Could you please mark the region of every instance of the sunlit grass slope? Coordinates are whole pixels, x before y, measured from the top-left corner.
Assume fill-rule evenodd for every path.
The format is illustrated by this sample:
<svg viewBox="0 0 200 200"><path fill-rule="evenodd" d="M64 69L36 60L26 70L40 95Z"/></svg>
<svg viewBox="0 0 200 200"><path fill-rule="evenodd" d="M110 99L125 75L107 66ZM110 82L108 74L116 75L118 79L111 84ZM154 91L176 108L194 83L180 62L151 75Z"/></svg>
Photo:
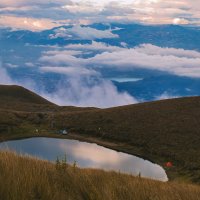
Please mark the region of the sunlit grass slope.
<svg viewBox="0 0 200 200"><path fill-rule="evenodd" d="M53 164L46 161L43 161L29 157L23 157L11 152L4 152L0 151L0 199L5 200L30 200L34 199L49 200L100 200L106 199L111 200L135 200L197 200L200 195L200 186L180 184L172 182L166 183L134 177L129 175L125 175L113 172L105 172L100 170L84 169L80 169L74 166Z"/></svg>

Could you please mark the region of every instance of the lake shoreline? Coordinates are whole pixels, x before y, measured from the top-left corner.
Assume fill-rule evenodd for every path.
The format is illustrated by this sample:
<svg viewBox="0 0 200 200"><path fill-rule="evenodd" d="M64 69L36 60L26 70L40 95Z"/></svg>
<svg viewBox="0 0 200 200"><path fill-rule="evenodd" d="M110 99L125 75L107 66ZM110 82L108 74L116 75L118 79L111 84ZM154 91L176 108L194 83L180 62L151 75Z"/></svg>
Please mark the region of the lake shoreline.
<svg viewBox="0 0 200 200"><path fill-rule="evenodd" d="M44 134L32 135L26 135L17 137L16 135L13 137L7 137L7 138L3 140L0 137L0 143L5 142L17 140L29 139L34 138L44 138L65 139L74 140L87 143L96 144L102 147L108 148L108 149L123 153L128 154L132 156L135 156L144 160L150 161L151 163L156 164L160 166L164 169L169 181L173 181L173 179L169 178L170 174L168 172L164 167L163 163L155 162L155 160L149 156L143 156L138 150L138 149L130 145L130 146L125 143L119 142L112 142L102 138L94 137L87 135L83 134L85 135L74 133L70 133L66 135L47 133L42 133Z"/></svg>
<svg viewBox="0 0 200 200"><path fill-rule="evenodd" d="M44 160L55 161L58 156L66 155L69 156L69 162L73 164L74 160L80 164L80 167L87 168L92 168L118 172L119 171L126 174L132 174L137 177L139 173L143 177L164 182L168 182L168 178L165 169L161 166L156 163L153 163L147 159L144 159L135 155L130 154L120 151L108 147L108 143L104 145L100 145L93 141L87 142L84 140L79 138L79 140L71 137L59 138L45 137L39 136L41 137L36 137L14 140L6 141L0 144L0 150L7 149L22 154L27 154L31 156L37 157ZM36 149L34 144L39 145ZM77 155L77 148L79 149L79 153ZM110 142L109 145L113 145ZM106 156L109 155L109 157Z"/></svg>
<svg viewBox="0 0 200 200"><path fill-rule="evenodd" d="M125 153L131 155L136 156L145 160L147 160L155 164L159 164L152 159L147 156L144 156L142 155L135 149L137 153L132 153L127 149L133 149L133 146L129 146L125 143L115 142L108 141L108 140L97 137L92 137L88 135L86 137L85 133L84 136L81 134L74 133L70 133L67 135L50 134L32 135L28 135L20 137L15 136L13 137L9 137L3 140L0 137L0 143L6 142L9 141L20 140L34 138L48 138L63 139L76 140L81 142L85 142L99 145L100 146L114 150L118 152ZM122 148L126 145L126 149Z"/></svg>

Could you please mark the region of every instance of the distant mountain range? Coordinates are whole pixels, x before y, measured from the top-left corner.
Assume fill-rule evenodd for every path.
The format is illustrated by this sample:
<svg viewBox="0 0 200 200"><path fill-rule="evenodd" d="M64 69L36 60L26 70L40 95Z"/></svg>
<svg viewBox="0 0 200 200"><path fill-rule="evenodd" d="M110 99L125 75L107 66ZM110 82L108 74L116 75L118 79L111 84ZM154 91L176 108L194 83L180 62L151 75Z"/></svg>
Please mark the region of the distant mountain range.
<svg viewBox="0 0 200 200"><path fill-rule="evenodd" d="M93 24L91 25L81 27L88 27L93 28L99 30L111 30L111 32L118 35L118 38L98 39L92 39L99 42L104 42L111 45L121 46L122 41L123 42L127 43L128 47L136 46L144 43L148 43L159 46L164 47L169 47L200 50L200 32L198 28L190 27L186 27L175 25L156 25L152 26L135 24L111 24L107 25L101 24ZM34 32L23 30L16 31L12 31L9 29L1 29L1 44L7 44L10 42L28 43L36 45L64 45L76 43L89 43L92 41L88 39L81 39L74 36L74 37L66 39L61 37L55 38L50 39L50 35L55 33L55 31L61 28L69 29L73 26L61 26L63 27L53 28L53 29L40 32Z"/></svg>
<svg viewBox="0 0 200 200"><path fill-rule="evenodd" d="M173 25L150 26L138 24L94 24L86 26L81 26L81 28L90 28L91 34L93 29L99 31L106 31L119 37L100 38L103 37L100 32L99 38L85 39L78 36L76 32L71 31L67 39L61 34L56 37L51 37L51 35L56 34L60 29L64 31L72 29L74 26L64 26L40 32L35 32L20 30L0 29L1 56L3 61L3 66L7 66L7 70L13 80L31 80L41 85L45 88L46 91L51 92L56 90L56 86L60 80L64 78L63 75L52 73L41 73L38 70L41 65L38 61L43 51L50 51L52 45L56 45L61 48L69 44L90 44L94 41L104 43L108 45L121 47L132 48L138 45L145 44L150 44L162 47L182 48L186 50L191 50L200 51L200 31L198 28ZM119 70L106 68L98 68L103 78L109 79L113 77L118 78L138 78L142 80L138 81L120 82L114 81L113 83L119 91L126 91L140 101L150 101L164 97L192 96L200 94L199 86L200 82L199 78L191 78L173 75L165 72L147 69L134 69L124 72ZM90 52L92 55L86 54L81 56L90 56L99 52ZM39 92L39 85L38 85L34 91Z"/></svg>

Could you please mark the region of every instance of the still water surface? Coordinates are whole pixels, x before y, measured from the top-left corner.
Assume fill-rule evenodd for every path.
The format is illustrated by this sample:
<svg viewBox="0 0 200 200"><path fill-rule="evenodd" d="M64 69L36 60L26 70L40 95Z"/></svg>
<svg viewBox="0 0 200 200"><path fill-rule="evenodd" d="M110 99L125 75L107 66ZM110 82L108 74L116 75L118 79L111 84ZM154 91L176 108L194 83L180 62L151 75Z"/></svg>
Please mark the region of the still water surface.
<svg viewBox="0 0 200 200"><path fill-rule="evenodd" d="M163 181L167 181L168 179L166 174L164 170L160 165L154 164L149 161L127 154L119 152L94 144L79 141L75 140L62 139L46 138L32 138L20 140L11 141L0 143L0 149L6 149L13 150L19 153L23 154L27 154L51 161L55 161L57 157L62 157L66 154L68 163L72 163L76 161L79 167L86 168L95 168L107 170L112 170L125 173L136 175L141 174L142 177L145 177Z"/></svg>

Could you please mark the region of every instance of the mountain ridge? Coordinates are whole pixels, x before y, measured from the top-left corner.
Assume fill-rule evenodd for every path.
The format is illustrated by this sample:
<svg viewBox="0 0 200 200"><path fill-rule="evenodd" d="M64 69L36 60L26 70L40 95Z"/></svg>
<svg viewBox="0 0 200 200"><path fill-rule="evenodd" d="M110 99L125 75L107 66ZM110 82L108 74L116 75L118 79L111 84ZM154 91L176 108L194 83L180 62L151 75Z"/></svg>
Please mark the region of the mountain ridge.
<svg viewBox="0 0 200 200"><path fill-rule="evenodd" d="M24 88L25 87L14 85L0 85L0 100L1 102L3 98L7 98L11 100L20 101L25 103L29 103L42 104L55 105L42 97L29 90Z"/></svg>

